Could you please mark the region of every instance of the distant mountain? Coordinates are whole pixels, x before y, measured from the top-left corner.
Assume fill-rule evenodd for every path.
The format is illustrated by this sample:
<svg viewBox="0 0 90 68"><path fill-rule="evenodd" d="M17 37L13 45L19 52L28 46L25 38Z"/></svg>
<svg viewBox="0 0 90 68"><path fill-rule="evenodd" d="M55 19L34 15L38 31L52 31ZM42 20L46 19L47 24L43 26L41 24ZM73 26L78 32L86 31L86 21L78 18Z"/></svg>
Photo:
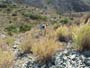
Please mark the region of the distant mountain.
<svg viewBox="0 0 90 68"><path fill-rule="evenodd" d="M72 11L79 12L90 11L90 0L8 0L6 1L10 1L14 3L17 3L29 5L41 8L43 8L48 9L46 8L50 9L48 8L53 8L59 11L64 12L68 12Z"/></svg>

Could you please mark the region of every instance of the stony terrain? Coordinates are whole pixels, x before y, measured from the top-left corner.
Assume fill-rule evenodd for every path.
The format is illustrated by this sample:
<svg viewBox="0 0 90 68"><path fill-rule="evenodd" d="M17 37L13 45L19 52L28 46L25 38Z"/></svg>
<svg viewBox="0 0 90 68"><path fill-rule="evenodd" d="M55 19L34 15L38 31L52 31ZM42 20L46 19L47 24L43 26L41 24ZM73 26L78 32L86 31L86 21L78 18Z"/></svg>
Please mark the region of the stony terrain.
<svg viewBox="0 0 90 68"><path fill-rule="evenodd" d="M23 39L23 35L18 35L20 36L17 36L15 41L14 42L12 49L14 56L15 56L14 63L13 67L10 68L90 68L90 51L80 52L77 51L72 48L72 43L69 43L64 46L68 46L63 50L61 50L56 53L52 58L53 59L45 64L41 64L36 61L36 57L31 54L23 53L18 49L18 47L21 43L21 42ZM5 35L3 34L1 34L1 38L5 38Z"/></svg>

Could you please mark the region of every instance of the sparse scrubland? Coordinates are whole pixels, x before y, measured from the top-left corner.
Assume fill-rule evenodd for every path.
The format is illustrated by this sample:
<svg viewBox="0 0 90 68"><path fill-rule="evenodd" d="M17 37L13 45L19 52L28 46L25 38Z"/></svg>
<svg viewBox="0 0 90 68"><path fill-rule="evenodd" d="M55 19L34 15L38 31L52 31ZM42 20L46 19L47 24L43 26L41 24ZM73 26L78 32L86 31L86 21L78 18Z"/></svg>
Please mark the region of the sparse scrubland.
<svg viewBox="0 0 90 68"><path fill-rule="evenodd" d="M0 68L29 68L31 67L22 67L22 66L26 66L21 62L26 58L29 58L26 56L34 56L35 58L35 63L37 63L37 65L41 65L45 64L46 66L46 68L49 68L50 64L55 65L55 56L58 52L58 54L67 49L68 44L70 44L69 47L70 45L69 49L77 51L79 53L87 51L90 51L90 19L89 15L90 13L81 13L81 17L77 15L79 14L78 13L70 15L62 15L55 13L49 14L49 11L45 12L45 10L40 9L33 7L18 5L14 5L6 3L2 3L4 4L0 4ZM18 65L19 65L23 64L21 67L14 67L16 63ZM62 67L58 67L58 66L54 68L64 68ZM40 68L42 67L38 67L36 68ZM87 15L86 16L86 17L83 16ZM68 52L67 55L68 57ZM29 60L31 59L30 57ZM25 62L27 62L26 60ZM90 55L89 56L90 58ZM19 64L20 63L22 64ZM28 63L27 64L28 66Z"/></svg>

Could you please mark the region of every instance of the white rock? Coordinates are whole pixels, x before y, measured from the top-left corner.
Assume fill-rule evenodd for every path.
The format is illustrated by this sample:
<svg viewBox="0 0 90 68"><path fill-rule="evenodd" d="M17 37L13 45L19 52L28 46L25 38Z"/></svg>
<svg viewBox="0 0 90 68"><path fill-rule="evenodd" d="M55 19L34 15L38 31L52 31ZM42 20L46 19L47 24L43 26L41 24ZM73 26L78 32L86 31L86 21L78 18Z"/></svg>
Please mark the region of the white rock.
<svg viewBox="0 0 90 68"><path fill-rule="evenodd" d="M71 59L75 59L76 55L70 55L69 58Z"/></svg>
<svg viewBox="0 0 90 68"><path fill-rule="evenodd" d="M62 58L65 60L67 60L67 57L65 56Z"/></svg>
<svg viewBox="0 0 90 68"><path fill-rule="evenodd" d="M0 38L6 38L6 35L2 34L0 34Z"/></svg>

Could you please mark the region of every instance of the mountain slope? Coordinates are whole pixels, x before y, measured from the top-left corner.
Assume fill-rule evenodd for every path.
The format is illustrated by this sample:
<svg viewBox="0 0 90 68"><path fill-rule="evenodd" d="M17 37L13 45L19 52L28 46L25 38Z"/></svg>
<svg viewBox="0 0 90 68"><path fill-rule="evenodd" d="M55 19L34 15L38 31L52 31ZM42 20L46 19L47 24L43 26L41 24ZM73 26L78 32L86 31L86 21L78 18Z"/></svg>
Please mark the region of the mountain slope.
<svg viewBox="0 0 90 68"><path fill-rule="evenodd" d="M90 9L90 5L85 4L88 3L84 1L86 0L55 0L54 5L55 3L55 7L59 10L62 10L63 12L72 11L80 12L85 11L89 11ZM88 0L88 1L89 1L90 0Z"/></svg>
<svg viewBox="0 0 90 68"><path fill-rule="evenodd" d="M59 11L63 12L76 11L77 12L90 11L90 0L8 0L6 1L11 1L15 3L17 3L29 5L33 6L47 9L48 7L50 10L51 7Z"/></svg>

